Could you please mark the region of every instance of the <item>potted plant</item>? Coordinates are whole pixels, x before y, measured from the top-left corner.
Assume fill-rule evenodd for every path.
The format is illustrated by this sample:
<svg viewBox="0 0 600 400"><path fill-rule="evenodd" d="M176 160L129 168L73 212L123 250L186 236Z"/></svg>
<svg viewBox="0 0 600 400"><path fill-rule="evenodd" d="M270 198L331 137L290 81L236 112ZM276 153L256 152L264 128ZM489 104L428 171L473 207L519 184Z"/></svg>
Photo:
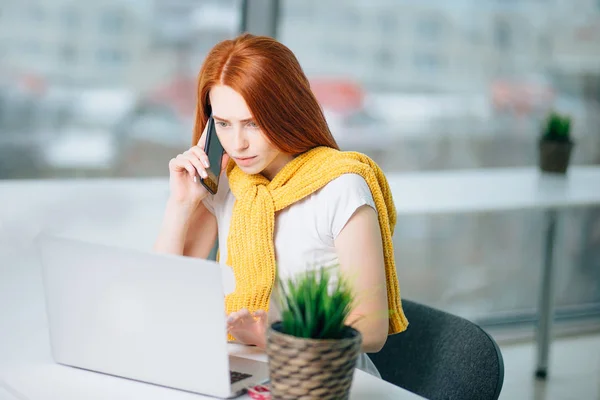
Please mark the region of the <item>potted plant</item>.
<svg viewBox="0 0 600 400"><path fill-rule="evenodd" d="M348 399L355 368L362 342L360 332L345 323L352 307L354 298L348 283L341 277L331 285L329 272L323 268L283 281L278 278L276 295L281 311L281 320L272 324L268 329L266 351L268 355L272 395L274 399Z"/></svg>
<svg viewBox="0 0 600 400"><path fill-rule="evenodd" d="M549 114L543 128L541 138L539 144L539 163L540 169L544 172L550 173L565 174L569 164L570 157L574 143L571 137L571 117L566 115L562 115L554 111Z"/></svg>

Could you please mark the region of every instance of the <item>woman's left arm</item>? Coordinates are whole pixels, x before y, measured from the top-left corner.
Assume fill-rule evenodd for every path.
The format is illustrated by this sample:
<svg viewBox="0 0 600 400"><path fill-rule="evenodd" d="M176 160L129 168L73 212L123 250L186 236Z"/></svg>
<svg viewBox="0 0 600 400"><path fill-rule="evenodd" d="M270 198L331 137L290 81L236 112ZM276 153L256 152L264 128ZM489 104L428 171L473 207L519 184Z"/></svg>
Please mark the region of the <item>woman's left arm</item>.
<svg viewBox="0 0 600 400"><path fill-rule="evenodd" d="M387 292L383 247L378 217L374 209L366 205L358 208L335 239L335 246L340 265L340 273L352 285L355 295L355 305L346 322L362 333L363 338L362 351L368 353L374 353L380 351L387 339L389 326Z"/></svg>

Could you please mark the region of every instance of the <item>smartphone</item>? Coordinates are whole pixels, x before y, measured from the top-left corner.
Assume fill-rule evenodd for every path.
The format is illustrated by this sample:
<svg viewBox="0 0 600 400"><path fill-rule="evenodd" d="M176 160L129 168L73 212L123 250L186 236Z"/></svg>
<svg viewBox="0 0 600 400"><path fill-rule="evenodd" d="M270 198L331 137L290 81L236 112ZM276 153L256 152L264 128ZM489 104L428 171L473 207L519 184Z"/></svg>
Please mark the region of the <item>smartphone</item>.
<svg viewBox="0 0 600 400"><path fill-rule="evenodd" d="M211 113L208 122L207 135L204 147L204 151L207 155L209 160L209 167L206 171L208 176L207 178L202 178L199 176L201 184L213 195L217 194L222 165L222 161L224 150L217 136L214 120Z"/></svg>

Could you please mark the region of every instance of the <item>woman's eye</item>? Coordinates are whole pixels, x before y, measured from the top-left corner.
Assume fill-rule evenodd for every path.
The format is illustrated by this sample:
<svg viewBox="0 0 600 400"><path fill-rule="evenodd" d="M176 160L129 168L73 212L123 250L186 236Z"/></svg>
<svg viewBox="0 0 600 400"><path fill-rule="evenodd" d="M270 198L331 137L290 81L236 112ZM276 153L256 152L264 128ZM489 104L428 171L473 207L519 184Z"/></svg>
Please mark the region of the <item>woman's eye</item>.
<svg viewBox="0 0 600 400"><path fill-rule="evenodd" d="M222 127L226 127L226 123L222 121L217 121L216 124L217 126Z"/></svg>
<svg viewBox="0 0 600 400"><path fill-rule="evenodd" d="M248 126L252 128L258 128L258 125L254 122L252 121L248 123Z"/></svg>

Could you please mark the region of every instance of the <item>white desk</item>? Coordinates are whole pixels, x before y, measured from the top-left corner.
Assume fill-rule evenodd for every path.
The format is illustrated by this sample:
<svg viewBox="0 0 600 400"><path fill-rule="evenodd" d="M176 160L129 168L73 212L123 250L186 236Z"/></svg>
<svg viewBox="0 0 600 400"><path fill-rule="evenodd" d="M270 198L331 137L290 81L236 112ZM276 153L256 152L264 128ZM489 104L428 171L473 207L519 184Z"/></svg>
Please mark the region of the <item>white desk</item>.
<svg viewBox="0 0 600 400"><path fill-rule="evenodd" d="M426 172L388 175L392 193L399 214L425 214L495 212L516 210L535 209L545 211L547 220L544 251L544 264L540 278L539 319L537 334L537 358L536 377L543 378L547 377L549 351L554 310L554 271L553 254L558 211L567 208L600 205L600 166L588 166L584 167L571 167L566 177L542 174L535 168L477 169L473 170Z"/></svg>
<svg viewBox="0 0 600 400"><path fill-rule="evenodd" d="M0 386L0 400L20 400L12 394L7 390ZM2 384L0 381L0 385Z"/></svg>
<svg viewBox="0 0 600 400"><path fill-rule="evenodd" d="M164 399L177 400L195 400L209 397L87 371L55 364L51 358L45 314L41 271L32 250L25 253L5 248L0 241L0 400L77 400L81 399L92 400L131 400L135 399L152 400ZM419 399L420 397L361 371L356 370L351 391L351 399ZM256 349L244 346L230 345L230 351L238 355L265 360L266 356ZM249 399L247 395L239 399Z"/></svg>
<svg viewBox="0 0 600 400"><path fill-rule="evenodd" d="M11 359L0 361L0 377L14 397L5 396L10 399L27 400L65 400L69 399L104 400L108 399L115 400L121 399L126 400L138 399L151 400L160 399L185 400L212 399L209 397L158 386L54 364L51 360L45 332L37 332L27 344L27 350ZM420 397L356 369L350 398L358 400L363 399L420 399ZM252 353L248 354L243 350L238 350L237 354L252 357ZM253 358L264 359L264 353ZM0 386L0 399L4 399L2 390ZM250 399L246 394L238 399Z"/></svg>

